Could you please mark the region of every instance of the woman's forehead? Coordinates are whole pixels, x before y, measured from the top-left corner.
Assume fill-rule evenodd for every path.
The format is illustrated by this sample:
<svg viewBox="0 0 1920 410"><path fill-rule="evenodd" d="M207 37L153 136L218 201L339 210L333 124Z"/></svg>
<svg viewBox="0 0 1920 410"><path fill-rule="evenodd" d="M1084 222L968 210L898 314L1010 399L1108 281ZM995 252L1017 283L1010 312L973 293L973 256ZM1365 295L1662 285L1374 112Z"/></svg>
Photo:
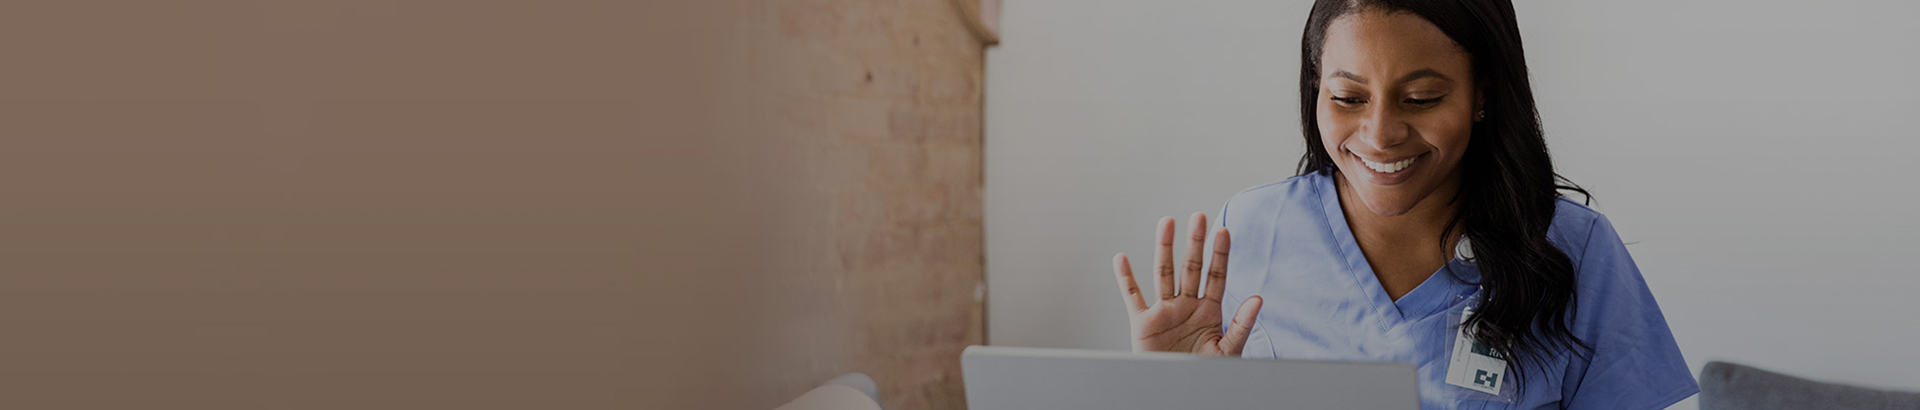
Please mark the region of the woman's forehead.
<svg viewBox="0 0 1920 410"><path fill-rule="evenodd" d="M1363 11L1338 18L1330 24L1321 56L1323 76L1339 71L1356 74L1365 79L1385 77L1389 80L1423 69L1430 69L1457 79L1470 75L1471 57L1437 27L1419 16L1406 12L1386 13L1374 11Z"/></svg>

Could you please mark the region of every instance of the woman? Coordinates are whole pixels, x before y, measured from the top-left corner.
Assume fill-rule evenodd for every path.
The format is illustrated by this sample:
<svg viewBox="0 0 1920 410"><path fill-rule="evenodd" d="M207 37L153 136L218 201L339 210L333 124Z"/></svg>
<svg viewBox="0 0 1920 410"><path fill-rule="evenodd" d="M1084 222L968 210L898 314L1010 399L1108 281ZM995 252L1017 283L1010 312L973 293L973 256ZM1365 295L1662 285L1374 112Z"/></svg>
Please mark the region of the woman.
<svg viewBox="0 0 1920 410"><path fill-rule="evenodd" d="M1193 215L1185 264L1177 270L1173 258L1174 220L1160 221L1156 259L1159 301L1148 308L1124 254L1115 256L1115 269L1131 319L1134 349L1262 358L1412 362L1418 367L1422 408L1566 408L1661 409L1699 391L1661 313L1620 238L1604 216L1559 194L1564 190L1586 193L1555 175L1535 109L1513 8L1507 0L1323 0L1315 2L1303 39L1301 81L1302 128L1308 148L1295 178L1246 190L1231 198L1221 213L1210 266L1203 266L1206 216Z"/></svg>

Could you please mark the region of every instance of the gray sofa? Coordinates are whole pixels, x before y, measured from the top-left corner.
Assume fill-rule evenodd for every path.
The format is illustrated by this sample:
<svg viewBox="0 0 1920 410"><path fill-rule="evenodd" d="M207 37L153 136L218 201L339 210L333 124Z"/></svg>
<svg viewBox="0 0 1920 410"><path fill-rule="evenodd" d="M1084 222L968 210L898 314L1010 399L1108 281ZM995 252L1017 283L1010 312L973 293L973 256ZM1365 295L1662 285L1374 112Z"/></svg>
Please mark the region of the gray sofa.
<svg viewBox="0 0 1920 410"><path fill-rule="evenodd" d="M1869 410L1920 409L1920 393L1882 390L1815 381L1736 364L1715 361L1709 363L1702 369L1699 380L1701 391L1699 399L1700 410L1780 410L1795 409Z"/></svg>

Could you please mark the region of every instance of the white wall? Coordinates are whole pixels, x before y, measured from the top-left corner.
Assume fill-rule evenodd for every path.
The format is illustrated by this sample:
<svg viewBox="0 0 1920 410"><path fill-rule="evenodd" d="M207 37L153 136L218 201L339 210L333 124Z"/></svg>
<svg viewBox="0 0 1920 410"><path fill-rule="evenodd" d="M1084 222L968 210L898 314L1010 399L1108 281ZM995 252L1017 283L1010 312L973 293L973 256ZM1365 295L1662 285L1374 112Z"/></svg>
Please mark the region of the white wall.
<svg viewBox="0 0 1920 410"><path fill-rule="evenodd" d="M1902 163L1920 149L1920 25L1911 24L1920 2L1843 1L1835 2L1585 1L1517 4L1544 123L1561 172L1593 191L1639 263L1695 371L1709 359L1735 361L1819 379L1920 390L1920 299L1907 296L1920 290L1919 174ZM1108 263L1114 251L1149 256L1153 220L1202 210L1212 215L1234 191L1291 176L1302 147L1296 110L1299 38L1310 1L1124 1L1010 0L1004 5L1002 43L987 54L986 205L990 344L1125 349L1127 329Z"/></svg>

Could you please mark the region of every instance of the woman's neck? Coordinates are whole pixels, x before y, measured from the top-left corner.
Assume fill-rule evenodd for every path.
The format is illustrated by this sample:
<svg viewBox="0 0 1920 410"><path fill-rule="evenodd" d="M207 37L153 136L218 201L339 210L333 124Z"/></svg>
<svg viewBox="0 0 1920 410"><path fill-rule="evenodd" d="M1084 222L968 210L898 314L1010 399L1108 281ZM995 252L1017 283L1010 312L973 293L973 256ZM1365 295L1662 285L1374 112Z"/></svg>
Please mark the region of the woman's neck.
<svg viewBox="0 0 1920 410"><path fill-rule="evenodd" d="M1446 225L1457 212L1457 205L1453 200L1458 191L1458 177L1453 178L1428 195L1403 214L1395 216L1382 216L1371 211L1359 196L1342 173L1334 172L1341 207L1355 236L1366 236L1400 242L1399 238L1414 238L1429 242L1440 236Z"/></svg>
<svg viewBox="0 0 1920 410"><path fill-rule="evenodd" d="M1435 271L1452 258L1453 245L1458 241L1460 228L1446 233L1446 226L1458 211L1454 198L1459 188L1457 175L1417 203L1405 213L1395 216L1382 216L1371 211L1357 194L1343 174L1334 172L1341 209L1357 242L1377 277L1391 298L1395 300L1423 282ZM1445 235L1444 243L1440 240Z"/></svg>

